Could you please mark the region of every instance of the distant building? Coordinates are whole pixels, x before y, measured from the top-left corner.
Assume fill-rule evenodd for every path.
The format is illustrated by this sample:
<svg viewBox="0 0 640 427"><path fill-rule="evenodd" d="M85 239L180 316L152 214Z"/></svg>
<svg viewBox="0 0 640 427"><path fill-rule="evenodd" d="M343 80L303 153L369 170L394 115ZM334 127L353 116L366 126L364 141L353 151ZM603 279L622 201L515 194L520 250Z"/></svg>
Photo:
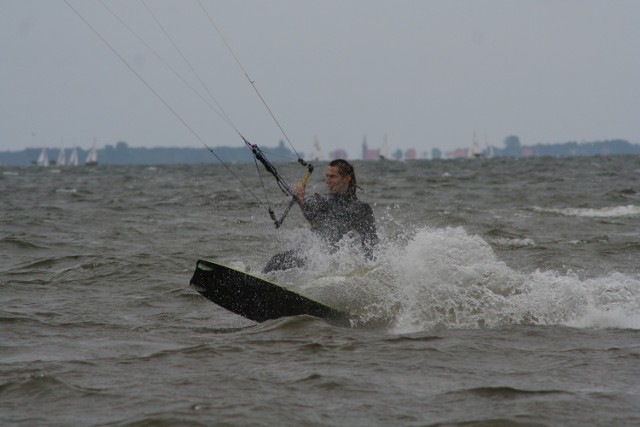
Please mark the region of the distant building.
<svg viewBox="0 0 640 427"><path fill-rule="evenodd" d="M447 152L446 155L447 158L464 158L468 157L468 149L464 148L460 148L453 151Z"/></svg>
<svg viewBox="0 0 640 427"><path fill-rule="evenodd" d="M410 148L405 151L405 155L404 156L405 160L416 160L417 158L417 152L414 148Z"/></svg>
<svg viewBox="0 0 640 427"><path fill-rule="evenodd" d="M368 149L368 146L366 140L366 136L364 139L363 137L362 152L362 159L366 161L369 160L378 160L380 156L380 151L378 150L373 149L375 150Z"/></svg>
<svg viewBox="0 0 640 427"><path fill-rule="evenodd" d="M380 151L376 149L367 149L363 154L363 160L378 160L380 157Z"/></svg>

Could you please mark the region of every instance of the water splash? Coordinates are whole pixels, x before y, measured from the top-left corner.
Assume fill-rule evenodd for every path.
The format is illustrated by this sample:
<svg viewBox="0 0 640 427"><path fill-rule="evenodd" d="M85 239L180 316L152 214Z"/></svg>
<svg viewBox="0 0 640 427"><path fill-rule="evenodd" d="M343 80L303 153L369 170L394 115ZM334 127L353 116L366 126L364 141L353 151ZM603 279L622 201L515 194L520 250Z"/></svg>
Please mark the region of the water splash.
<svg viewBox="0 0 640 427"><path fill-rule="evenodd" d="M640 322L640 278L615 272L603 277L582 280L574 274L542 271L526 274L513 270L498 258L488 243L478 236L469 235L462 228L422 229L391 261L396 268L398 298L402 303L402 310L394 326L399 331L410 331L426 329L439 325L450 327L493 327L511 324L535 324L544 325L559 324L588 327L636 327Z"/></svg>
<svg viewBox="0 0 640 427"><path fill-rule="evenodd" d="M640 328L640 278L614 272L602 277L582 280L576 274L551 271L520 272L511 268L498 258L489 243L479 236L468 234L461 226L437 229L423 228L399 239L382 239L377 259L368 263L356 249L358 241L346 238L334 253L310 235L306 236L303 250L310 260L308 267L278 273L273 279L297 291L355 315L357 326L384 327L399 333L417 332L437 327L460 328L489 328L515 324L544 325L565 325L579 327Z"/></svg>

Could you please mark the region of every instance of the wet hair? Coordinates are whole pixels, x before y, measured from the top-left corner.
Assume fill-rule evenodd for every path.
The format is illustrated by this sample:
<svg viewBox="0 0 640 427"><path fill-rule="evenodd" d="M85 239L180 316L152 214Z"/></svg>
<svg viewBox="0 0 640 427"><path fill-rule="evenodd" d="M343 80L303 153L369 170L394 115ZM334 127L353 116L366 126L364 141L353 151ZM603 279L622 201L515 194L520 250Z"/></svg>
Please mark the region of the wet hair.
<svg viewBox="0 0 640 427"><path fill-rule="evenodd" d="M337 167L340 175L343 177L350 176L351 178L348 184L348 187L346 193L355 197L356 193L357 186L356 182L356 178L353 166L347 161L343 159L337 159L332 161L327 165L330 167Z"/></svg>

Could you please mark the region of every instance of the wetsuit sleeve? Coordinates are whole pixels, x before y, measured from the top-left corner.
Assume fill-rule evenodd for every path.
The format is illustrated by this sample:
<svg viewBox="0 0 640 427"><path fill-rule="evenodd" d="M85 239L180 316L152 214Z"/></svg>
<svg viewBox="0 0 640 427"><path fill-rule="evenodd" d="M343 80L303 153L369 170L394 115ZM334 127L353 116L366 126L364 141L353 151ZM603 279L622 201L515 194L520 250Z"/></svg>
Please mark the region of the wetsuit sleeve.
<svg viewBox="0 0 640 427"><path fill-rule="evenodd" d="M362 237L362 242L366 257L372 260L373 256L373 251L378 242L378 238L372 208L367 204L363 204L362 209L357 222L356 230Z"/></svg>
<svg viewBox="0 0 640 427"><path fill-rule="evenodd" d="M304 204L301 204L301 208L303 215L311 224L313 227L317 222L321 212L322 200L318 194L314 194L306 200Z"/></svg>

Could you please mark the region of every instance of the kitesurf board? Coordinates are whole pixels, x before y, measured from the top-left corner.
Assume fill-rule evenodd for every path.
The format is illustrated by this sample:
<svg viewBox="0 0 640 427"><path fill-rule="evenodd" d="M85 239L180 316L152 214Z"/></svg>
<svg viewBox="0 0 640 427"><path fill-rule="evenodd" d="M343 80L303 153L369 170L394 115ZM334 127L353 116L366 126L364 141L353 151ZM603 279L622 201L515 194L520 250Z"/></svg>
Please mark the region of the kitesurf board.
<svg viewBox="0 0 640 427"><path fill-rule="evenodd" d="M203 260L198 260L194 274L189 284L198 292L214 303L232 312L257 322L262 322L288 316L309 315L325 319L331 323L349 326L349 315L340 311L281 287L273 283L230 267Z"/></svg>

